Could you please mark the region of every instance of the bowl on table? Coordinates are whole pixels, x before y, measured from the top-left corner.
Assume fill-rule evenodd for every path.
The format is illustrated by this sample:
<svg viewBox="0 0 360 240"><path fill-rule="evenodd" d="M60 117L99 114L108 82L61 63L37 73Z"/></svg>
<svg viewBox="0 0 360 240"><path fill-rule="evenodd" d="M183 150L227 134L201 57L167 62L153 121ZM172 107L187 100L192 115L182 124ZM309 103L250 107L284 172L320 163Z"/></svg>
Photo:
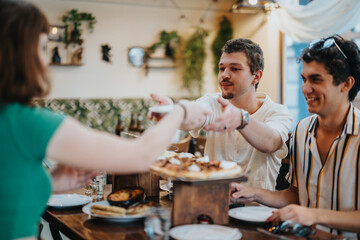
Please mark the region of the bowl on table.
<svg viewBox="0 0 360 240"><path fill-rule="evenodd" d="M122 207L127 208L132 205L144 199L144 196L145 192L143 188L139 187L125 187L115 191L108 195L107 200L110 204L110 205Z"/></svg>

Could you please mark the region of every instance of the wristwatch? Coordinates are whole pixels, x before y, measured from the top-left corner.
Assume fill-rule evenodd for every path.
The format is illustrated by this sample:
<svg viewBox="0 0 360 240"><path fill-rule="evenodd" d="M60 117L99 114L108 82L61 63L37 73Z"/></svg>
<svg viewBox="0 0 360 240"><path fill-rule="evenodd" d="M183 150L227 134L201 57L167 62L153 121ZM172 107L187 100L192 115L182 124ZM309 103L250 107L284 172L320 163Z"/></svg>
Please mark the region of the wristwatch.
<svg viewBox="0 0 360 240"><path fill-rule="evenodd" d="M242 120L240 126L235 129L240 130L241 130L248 124L250 120L250 116L248 112L242 109L241 108Z"/></svg>

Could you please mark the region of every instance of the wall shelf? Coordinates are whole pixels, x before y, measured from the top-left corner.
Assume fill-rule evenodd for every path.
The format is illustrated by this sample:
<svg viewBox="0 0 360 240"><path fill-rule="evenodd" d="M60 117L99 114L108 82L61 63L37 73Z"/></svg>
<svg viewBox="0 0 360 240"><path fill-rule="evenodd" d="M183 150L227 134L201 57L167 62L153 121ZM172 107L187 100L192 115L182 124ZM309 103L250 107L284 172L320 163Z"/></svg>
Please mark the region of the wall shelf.
<svg viewBox="0 0 360 240"><path fill-rule="evenodd" d="M148 68L155 68L159 69L170 68L176 68L176 62L174 59L167 57L149 57L147 60L147 64Z"/></svg>
<svg viewBox="0 0 360 240"><path fill-rule="evenodd" d="M174 66L148 66L148 68L155 69L167 69L176 68L176 65L172 65Z"/></svg>
<svg viewBox="0 0 360 240"><path fill-rule="evenodd" d="M65 63L64 64L60 63L50 63L50 66L83 66L82 62L81 64L77 64Z"/></svg>

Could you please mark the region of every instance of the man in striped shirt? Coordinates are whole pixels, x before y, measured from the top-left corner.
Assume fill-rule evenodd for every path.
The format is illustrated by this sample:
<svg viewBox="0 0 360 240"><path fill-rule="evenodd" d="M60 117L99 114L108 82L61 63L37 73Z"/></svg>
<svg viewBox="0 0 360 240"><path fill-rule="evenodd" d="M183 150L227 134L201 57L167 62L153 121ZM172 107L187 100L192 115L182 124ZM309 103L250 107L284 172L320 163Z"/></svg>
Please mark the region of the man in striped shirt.
<svg viewBox="0 0 360 240"><path fill-rule="evenodd" d="M303 78L302 91L306 99L309 112L314 114L300 121L292 135L290 143L290 151L291 165L288 179L291 185L287 190L273 192L268 190L251 188L237 183L232 183L232 199L239 202L254 201L270 206L279 208L267 221L277 222L288 220L306 225L315 225L321 229L353 239L360 239L360 191L359 187L360 179L360 111L353 106L351 102L357 94L360 86L360 56L359 49L354 42L344 40L338 36L334 36L312 42L309 47L304 50L300 59L303 63L302 78Z"/></svg>

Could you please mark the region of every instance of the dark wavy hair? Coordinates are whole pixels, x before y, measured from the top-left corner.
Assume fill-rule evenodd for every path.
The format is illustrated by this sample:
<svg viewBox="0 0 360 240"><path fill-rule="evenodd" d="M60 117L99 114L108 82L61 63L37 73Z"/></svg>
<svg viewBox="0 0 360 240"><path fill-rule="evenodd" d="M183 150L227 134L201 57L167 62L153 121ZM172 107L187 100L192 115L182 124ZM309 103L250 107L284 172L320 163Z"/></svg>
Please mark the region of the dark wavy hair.
<svg viewBox="0 0 360 240"><path fill-rule="evenodd" d="M333 82L335 86L337 86L346 80L350 76L354 77L355 81L354 85L350 90L348 96L349 101L352 101L356 96L360 88L360 54L358 46L352 41L345 40L341 37L337 35L334 35L327 38L322 39L316 43L312 46L304 49L299 60L300 61L308 63L314 61L324 64L327 71L332 75L334 80ZM325 41L332 38L336 43L341 50L339 50L335 44L327 48L323 46ZM342 56L344 52L345 56Z"/></svg>
<svg viewBox="0 0 360 240"><path fill-rule="evenodd" d="M46 68L41 62L38 52L39 38L42 33L49 33L49 25L45 16L38 8L31 4L22 2L6 1L0 1L0 93L0 103L7 103L18 102L24 104L29 104L34 97L42 97L47 95L50 90L50 82L47 76Z"/></svg>
<svg viewBox="0 0 360 240"><path fill-rule="evenodd" d="M241 38L237 38L239 39L228 40L225 44L222 49L222 53L226 53L243 52L247 56L248 62L249 67L252 74L256 74L254 73L259 70L263 71L264 67L264 61L263 52L259 45L248 39ZM258 84L258 82L255 87L257 88Z"/></svg>

